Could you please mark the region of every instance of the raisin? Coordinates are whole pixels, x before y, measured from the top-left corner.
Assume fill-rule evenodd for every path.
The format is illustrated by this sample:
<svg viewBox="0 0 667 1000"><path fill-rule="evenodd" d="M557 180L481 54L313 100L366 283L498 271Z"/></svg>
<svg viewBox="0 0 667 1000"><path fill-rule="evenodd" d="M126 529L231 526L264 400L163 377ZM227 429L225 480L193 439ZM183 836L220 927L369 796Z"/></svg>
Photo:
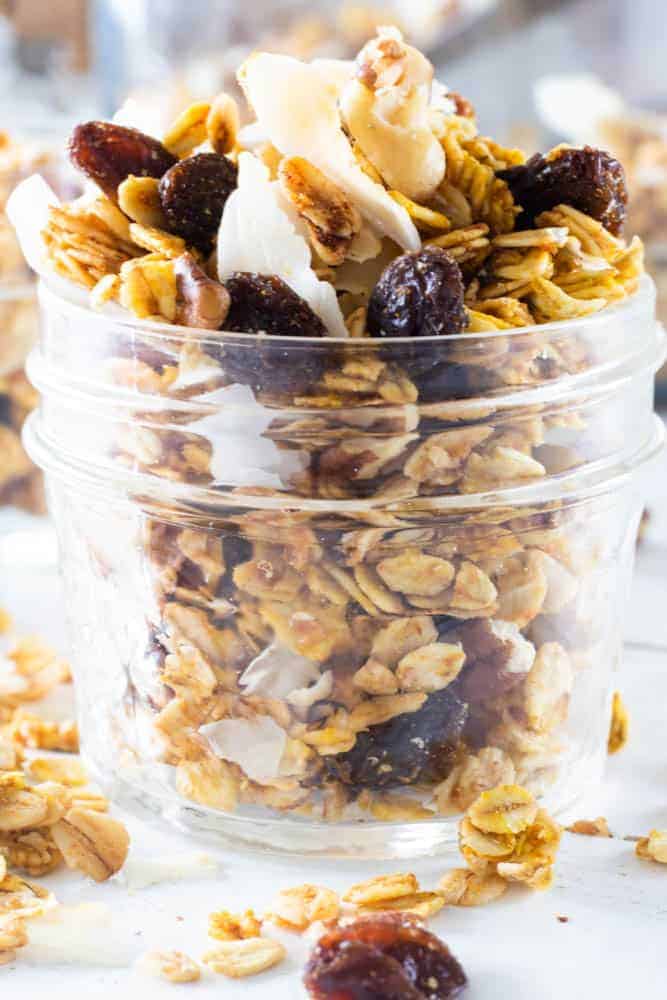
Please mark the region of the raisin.
<svg viewBox="0 0 667 1000"><path fill-rule="evenodd" d="M345 753L326 757L325 762L330 774L343 783L361 788L379 788L423 782L439 782L447 776L457 759L459 744L468 714L468 705L449 689L444 689L431 695L417 712L403 714L360 733L353 748Z"/></svg>
<svg viewBox="0 0 667 1000"><path fill-rule="evenodd" d="M467 984L465 973L444 942L421 926L413 916L396 913L385 913L361 918L327 932L318 942L306 966L303 982L313 1000L448 1000L459 995Z"/></svg>
<svg viewBox="0 0 667 1000"><path fill-rule="evenodd" d="M255 391L287 392L300 394L308 390L320 377L324 368L324 355L314 350L311 344L304 345L303 351L297 351L294 345L282 345L270 342L272 336L324 338L326 330L323 323L306 302L278 277L238 271L225 281L225 285L231 297L231 304L225 328L231 332L267 334L251 342L234 345L225 343L223 363L226 373L233 381L250 386Z"/></svg>
<svg viewBox="0 0 667 1000"><path fill-rule="evenodd" d="M370 297L367 324L370 334L375 337L421 337L459 334L468 327L468 318L464 303L464 288L460 268L450 254L438 247L425 247L420 251L399 256L384 269Z"/></svg>
<svg viewBox="0 0 667 1000"><path fill-rule="evenodd" d="M614 235L620 235L625 221L628 194L623 166L605 151L586 146L582 148L564 148L546 157L537 153L524 165L497 172L498 176L507 182L514 199L523 209L517 220L517 228L532 226L537 215L560 204L570 205L597 220Z"/></svg>
<svg viewBox="0 0 667 1000"><path fill-rule="evenodd" d="M227 157L214 153L202 153L177 162L162 176L159 187L160 202L169 224L169 229L190 243L205 250L209 249L219 227L226 201L237 185L237 168Z"/></svg>
<svg viewBox="0 0 667 1000"><path fill-rule="evenodd" d="M129 175L159 178L177 162L175 157L157 140L135 129L103 121L91 121L75 127L69 141L69 154L71 162L100 188L113 201L117 201L117 188Z"/></svg>

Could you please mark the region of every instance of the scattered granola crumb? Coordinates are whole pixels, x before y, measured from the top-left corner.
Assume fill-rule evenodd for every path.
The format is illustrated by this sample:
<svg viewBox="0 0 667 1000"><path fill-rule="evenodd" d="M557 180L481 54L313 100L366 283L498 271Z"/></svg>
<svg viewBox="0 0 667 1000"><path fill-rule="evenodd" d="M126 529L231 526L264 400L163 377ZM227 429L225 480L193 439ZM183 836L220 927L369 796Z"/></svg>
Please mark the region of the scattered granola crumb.
<svg viewBox="0 0 667 1000"><path fill-rule="evenodd" d="M568 833L594 837L605 837L610 838L613 836L609 828L607 821L605 817L599 817L594 820L578 820L569 826L565 828Z"/></svg>
<svg viewBox="0 0 667 1000"><path fill-rule="evenodd" d="M648 837L640 838L637 842L635 848L635 852L638 857L644 860L654 861L663 864L667 864L667 831L661 830L652 830Z"/></svg>
<svg viewBox="0 0 667 1000"><path fill-rule="evenodd" d="M616 691L613 695L612 706L612 714L608 739L608 754L614 754L620 751L626 744L628 740L629 730L629 716L625 705L622 699L620 692Z"/></svg>
<svg viewBox="0 0 667 1000"><path fill-rule="evenodd" d="M244 978L258 974L282 962L286 955L285 947L278 941L263 937L255 937L247 939L232 941L222 941L204 955L202 960L215 972L231 978Z"/></svg>
<svg viewBox="0 0 667 1000"><path fill-rule="evenodd" d="M568 923L570 919L569 917L562 915L557 915L557 918L558 922L563 923Z"/></svg>
<svg viewBox="0 0 667 1000"><path fill-rule="evenodd" d="M202 972L196 962L180 951L173 951L159 952L155 951L146 954L137 962L137 967L150 975L161 978L176 984L192 982L199 980Z"/></svg>

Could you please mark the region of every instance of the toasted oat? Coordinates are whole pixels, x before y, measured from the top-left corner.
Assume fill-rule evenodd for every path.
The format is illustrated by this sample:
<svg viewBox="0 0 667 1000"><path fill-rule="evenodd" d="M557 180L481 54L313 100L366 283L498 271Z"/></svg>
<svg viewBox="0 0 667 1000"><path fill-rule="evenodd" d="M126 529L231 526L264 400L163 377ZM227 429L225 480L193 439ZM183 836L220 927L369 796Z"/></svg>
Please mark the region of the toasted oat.
<svg viewBox="0 0 667 1000"><path fill-rule="evenodd" d="M3 786L0 781L0 833L7 833L39 826L46 818L48 811L47 804L44 799L33 791L7 784ZM12 772L0 772L0 779L7 774Z"/></svg>
<svg viewBox="0 0 667 1000"><path fill-rule="evenodd" d="M503 895L507 888L507 882L494 873L481 875L467 869L452 869L444 874L438 885L438 892L442 895L445 905L462 906L472 906L483 905L493 901Z"/></svg>
<svg viewBox="0 0 667 1000"><path fill-rule="evenodd" d="M532 795L518 785L501 785L482 793L467 811L468 818L478 829L487 833L506 834L517 834L523 832L534 822L538 807Z"/></svg>
<svg viewBox="0 0 667 1000"><path fill-rule="evenodd" d="M28 770L31 776L39 781L52 781L71 787L83 786L87 784L88 779L86 771L81 761L76 758L34 758L30 761Z"/></svg>
<svg viewBox="0 0 667 1000"><path fill-rule="evenodd" d="M239 915L232 914L227 911L217 911L209 914L208 935L216 940L233 941L261 936L262 921L257 918L253 910L250 909Z"/></svg>
<svg viewBox="0 0 667 1000"><path fill-rule="evenodd" d="M354 885L342 896L343 900L358 906L364 906L414 895L419 892L419 886L416 876L411 873L399 873L392 875L381 875Z"/></svg>
<svg viewBox="0 0 667 1000"><path fill-rule="evenodd" d="M577 820L569 826L565 828L570 833L587 836L612 838L612 834L609 828L608 823L605 817L599 817L594 820Z"/></svg>
<svg viewBox="0 0 667 1000"><path fill-rule="evenodd" d="M212 949L205 953L202 960L215 972L236 979L256 975L280 963L286 956L286 950L278 941L263 937L254 937L242 940L221 942Z"/></svg>
<svg viewBox="0 0 667 1000"><path fill-rule="evenodd" d="M121 869L127 856L129 845L129 836L123 824L105 814L82 808L73 808L51 828L54 839L63 856L68 867L81 871L98 882L105 881Z"/></svg>
<svg viewBox="0 0 667 1000"><path fill-rule="evenodd" d="M201 976L200 968L191 958L182 952L176 951L158 952L149 952L141 958L139 962L140 967L149 974L166 980L173 983L184 983L198 981Z"/></svg>
<svg viewBox="0 0 667 1000"><path fill-rule="evenodd" d="M341 264L345 258L352 242L361 229L361 216L344 192L315 166L302 157L292 157L281 160L279 171L281 187L307 225L314 248L324 263L333 266Z"/></svg>
<svg viewBox="0 0 667 1000"><path fill-rule="evenodd" d="M400 912L413 914L424 920L429 918L441 910L445 904L443 896L438 892L421 891L412 894L358 906L358 912L362 914L385 912Z"/></svg>
<svg viewBox="0 0 667 1000"><path fill-rule="evenodd" d="M269 906L267 917L279 926L289 930L301 932L317 921L333 920L337 918L340 908L338 895L332 890L315 885L306 884L280 891Z"/></svg>
<svg viewBox="0 0 667 1000"><path fill-rule="evenodd" d="M557 643L544 643L538 650L533 665L526 678L524 685L526 714L531 727L537 731L549 732L563 722L566 716L573 684L573 670L570 659L562 646Z"/></svg>
<svg viewBox="0 0 667 1000"><path fill-rule="evenodd" d="M368 811L374 819L386 822L408 822L432 819L436 815L434 811L427 808L414 798L406 795L370 793L365 790L359 797L357 801L359 807Z"/></svg>
<svg viewBox="0 0 667 1000"><path fill-rule="evenodd" d="M29 712L23 708L15 712L9 725L6 730L7 737L17 746L48 751L60 751L74 753L79 751L79 737L77 724L71 721L57 722L48 720Z"/></svg>
<svg viewBox="0 0 667 1000"><path fill-rule="evenodd" d="M608 739L608 754L614 754L620 751L627 743L629 734L629 715L626 707L622 699L621 693L617 691L613 693L612 706L612 715Z"/></svg>
<svg viewBox="0 0 667 1000"><path fill-rule="evenodd" d="M205 142L207 135L207 121L211 106L206 102L199 102L191 105L177 117L163 138L163 145L175 156L182 158L188 156L198 146Z"/></svg>
<svg viewBox="0 0 667 1000"><path fill-rule="evenodd" d="M353 682L356 687L368 694L375 695L395 694L398 690L398 684L396 676L391 669L378 660L370 659L353 675Z"/></svg>
<svg viewBox="0 0 667 1000"><path fill-rule="evenodd" d="M16 916L0 918L0 964L2 964L2 956L8 953L12 956L9 961L13 960L16 949L22 948L28 944L28 936L23 917Z"/></svg>
<svg viewBox="0 0 667 1000"><path fill-rule="evenodd" d="M448 643L433 643L414 650L403 657L396 668L396 679L401 690L434 692L447 686L454 681L459 674L465 661L465 653L460 645Z"/></svg>
<svg viewBox="0 0 667 1000"><path fill-rule="evenodd" d="M655 861L663 864L667 864L667 831L652 830L648 837L641 838L636 844L635 851L636 855L642 859Z"/></svg>
<svg viewBox="0 0 667 1000"><path fill-rule="evenodd" d="M237 804L239 787L238 780L229 764L215 757L208 757L200 761L182 761L178 766L176 774L176 788L181 795L201 804L233 812Z"/></svg>
<svg viewBox="0 0 667 1000"><path fill-rule="evenodd" d="M423 553L416 549L408 549L399 555L381 560L377 566L377 572L390 589L407 594L429 597L433 597L448 587L454 578L455 568L449 561Z"/></svg>

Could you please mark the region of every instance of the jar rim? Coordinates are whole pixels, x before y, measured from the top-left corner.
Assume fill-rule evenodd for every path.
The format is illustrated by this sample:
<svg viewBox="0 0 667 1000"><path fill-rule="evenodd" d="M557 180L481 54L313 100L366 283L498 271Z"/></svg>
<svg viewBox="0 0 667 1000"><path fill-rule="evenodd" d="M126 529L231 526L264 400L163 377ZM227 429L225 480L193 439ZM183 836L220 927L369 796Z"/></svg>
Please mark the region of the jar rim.
<svg viewBox="0 0 667 1000"><path fill-rule="evenodd" d="M624 319L650 305L655 309L656 285L647 273L641 277L637 290L624 299L587 316L492 331L421 337L306 337L271 335L272 344L304 348L310 346L346 345L356 350L375 348L380 344L384 347L414 345L416 340L422 345L438 344L445 340L452 345L469 343L472 338L479 342L490 341L499 338L525 337L535 333L547 338L561 330L566 334L575 324L579 332L602 326L620 317ZM40 303L44 309L48 309L49 303L54 302L75 316L85 316L85 320L126 328L134 333L145 330L158 338L204 343L208 341L218 343L233 338L235 342L256 342L257 338L267 336L266 332L254 333L189 327L147 319L141 320L113 305L97 311L83 301L77 302L64 291L79 293L79 289L54 275L52 279L40 278L38 288Z"/></svg>

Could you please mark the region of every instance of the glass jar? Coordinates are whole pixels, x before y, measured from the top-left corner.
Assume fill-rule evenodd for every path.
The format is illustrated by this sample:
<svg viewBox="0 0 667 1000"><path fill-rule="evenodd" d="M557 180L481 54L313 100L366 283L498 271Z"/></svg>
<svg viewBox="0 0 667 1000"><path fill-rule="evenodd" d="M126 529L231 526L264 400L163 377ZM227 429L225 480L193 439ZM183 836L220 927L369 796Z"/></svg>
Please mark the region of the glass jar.
<svg viewBox="0 0 667 1000"><path fill-rule="evenodd" d="M70 618L84 754L97 779L125 804L232 842L276 851L402 857L433 851L456 836L456 816L486 787L514 780L532 789L558 815L601 776L609 719L610 674L621 653L621 624L641 503L639 473L662 442L652 410L652 378L665 350L654 317L654 289L647 279L632 299L586 319L489 333L409 340L280 338L205 331L131 320L117 308L99 314L63 296L63 286L42 287L43 335L29 372L43 399L25 434L28 451L44 469L59 536Z"/></svg>

